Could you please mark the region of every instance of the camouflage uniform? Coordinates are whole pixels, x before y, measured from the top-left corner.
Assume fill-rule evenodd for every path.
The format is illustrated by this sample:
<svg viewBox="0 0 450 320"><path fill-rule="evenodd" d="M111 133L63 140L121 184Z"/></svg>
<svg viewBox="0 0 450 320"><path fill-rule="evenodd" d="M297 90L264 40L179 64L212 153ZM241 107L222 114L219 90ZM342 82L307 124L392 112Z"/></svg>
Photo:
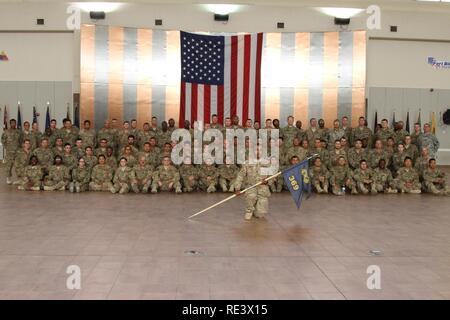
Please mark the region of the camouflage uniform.
<svg viewBox="0 0 450 320"><path fill-rule="evenodd" d="M423 172L427 169L429 165L429 160L432 158L428 156L427 157L421 156L416 160L414 167L419 175L420 176L422 176Z"/></svg>
<svg viewBox="0 0 450 320"><path fill-rule="evenodd" d="M397 188L400 192L405 193L421 193L421 185L419 179L419 175L415 169L403 167L398 170L396 179L394 180ZM407 186L406 183L411 183L411 186Z"/></svg>
<svg viewBox="0 0 450 320"><path fill-rule="evenodd" d="M373 169L379 166L379 160L384 159L386 162L386 167L388 167L390 165L391 161L391 159L388 153L384 150L378 151L380 150L375 149L371 149L369 152L368 160L369 162L369 166Z"/></svg>
<svg viewBox="0 0 450 320"><path fill-rule="evenodd" d="M106 156L107 154L107 148L105 147L100 147L96 149L95 148L94 154L97 158L101 155L102 155Z"/></svg>
<svg viewBox="0 0 450 320"><path fill-rule="evenodd" d="M76 146L73 148L72 149L72 153L76 159L79 159L80 157L84 157L85 153L85 148L84 150L81 146L80 148Z"/></svg>
<svg viewBox="0 0 450 320"><path fill-rule="evenodd" d="M155 147L151 152L150 150L149 163L149 164L153 165L155 168L161 165L161 161L162 157L161 156L161 152L159 148L157 147Z"/></svg>
<svg viewBox="0 0 450 320"><path fill-rule="evenodd" d="M290 163L290 159L294 156L297 156L299 159L301 161L307 158L308 156L308 150L306 150L300 146L295 146L293 147L288 149L287 154L286 152L286 157L284 160L285 163Z"/></svg>
<svg viewBox="0 0 450 320"><path fill-rule="evenodd" d="M352 129L351 138L350 136L350 141L349 141L351 146L354 146L356 140L360 139L361 141L365 139L367 141L367 145L369 148L372 144L372 139L373 133L372 135L372 130L364 126L365 127L361 127L357 127Z"/></svg>
<svg viewBox="0 0 450 320"><path fill-rule="evenodd" d="M106 157L106 161L105 163L110 166L112 171L114 172L117 168L118 164L117 158L113 155Z"/></svg>
<svg viewBox="0 0 450 320"><path fill-rule="evenodd" d="M386 168L382 169L378 167L373 170L373 178L375 186L377 192L394 193L396 192L395 187L394 178L393 180L392 174L390 170Z"/></svg>
<svg viewBox="0 0 450 320"><path fill-rule="evenodd" d="M170 143L171 141L171 132L167 131L163 132L165 131L160 130L157 134L156 137L158 146L161 148L163 147L165 143Z"/></svg>
<svg viewBox="0 0 450 320"><path fill-rule="evenodd" d="M281 136L283 137L284 144L288 146L292 146L293 144L293 140L298 134L298 129L294 126L286 126L281 130L280 135Z"/></svg>
<svg viewBox="0 0 450 320"><path fill-rule="evenodd" d="M320 136L321 141L322 140L329 141L329 135L330 131L329 129L324 127L325 128L320 128L320 126L317 130ZM313 145L311 142L310 145Z"/></svg>
<svg viewBox="0 0 450 320"><path fill-rule="evenodd" d="M18 179L22 179L23 178L25 173L25 169L29 162L31 155L31 151L27 151L24 149L20 149L22 150L17 151L14 163L15 172Z"/></svg>
<svg viewBox="0 0 450 320"><path fill-rule="evenodd" d="M394 138L395 141L394 134L394 133L392 129L388 128L385 129L383 128L376 133L376 138L382 141L384 146L385 144L386 146L387 139L390 137Z"/></svg>
<svg viewBox="0 0 450 320"><path fill-rule="evenodd" d="M42 180L44 173L42 167L39 165L28 165L25 169L24 176L19 186L18 185L18 190L26 190L39 191L41 186Z"/></svg>
<svg viewBox="0 0 450 320"><path fill-rule="evenodd" d="M429 152L430 157L432 158L436 158L439 147L439 142L435 135L431 133L422 133L418 138L418 143L420 147L420 151L423 148L427 148Z"/></svg>
<svg viewBox="0 0 450 320"><path fill-rule="evenodd" d="M334 166L331 170L330 181L330 185L332 189L332 193L335 195L344 195L342 188L348 187L351 191L352 194L357 194L357 190L356 190L352 176L351 170L346 166L341 166L337 165L339 166Z"/></svg>
<svg viewBox="0 0 450 320"><path fill-rule="evenodd" d="M150 130L146 131L142 130L138 132L138 138L137 136L138 143L141 149L142 149L145 143L148 142L149 142L150 138L155 137L155 133L152 131Z"/></svg>
<svg viewBox="0 0 450 320"><path fill-rule="evenodd" d="M419 138L422 134L422 132L416 133L414 130L414 132L410 134L411 138L411 140L412 144L416 145L417 148L421 147L420 146L419 142Z"/></svg>
<svg viewBox="0 0 450 320"><path fill-rule="evenodd" d="M48 128L45 130L45 134L49 141L49 146L54 148L56 140L59 136L59 129L55 128L54 129L50 128Z"/></svg>
<svg viewBox="0 0 450 320"><path fill-rule="evenodd" d="M329 131L328 138L328 146L329 150L330 150L334 149L334 144L336 140L340 140L341 138L346 136L345 133L346 133L343 129L339 128L337 130L333 128L333 129Z"/></svg>
<svg viewBox="0 0 450 320"><path fill-rule="evenodd" d="M357 189L359 193L368 194L370 191L372 194L376 194L377 192L373 177L374 177L374 172L369 168L363 170L359 168L354 171L353 176L355 183Z"/></svg>
<svg viewBox="0 0 450 320"><path fill-rule="evenodd" d="M78 167L77 167L72 170L72 181L69 186L69 190L72 192L84 192L88 190L89 189L90 175L91 170L87 167L82 168Z"/></svg>
<svg viewBox="0 0 450 320"><path fill-rule="evenodd" d="M90 170L92 170L95 165L97 165L98 161L98 159L97 157L92 155L92 156L85 155L83 158L85 160L86 166Z"/></svg>
<svg viewBox="0 0 450 320"><path fill-rule="evenodd" d="M401 130L394 131L394 141L398 144L399 142L403 142L404 144L405 136L410 134L404 129L399 129Z"/></svg>
<svg viewBox="0 0 450 320"><path fill-rule="evenodd" d="M265 184L261 184L245 193L245 203L246 201L245 217L248 221L253 215L256 217L261 218L268 213L268 199L271 195L269 186ZM261 167L266 167L270 165L263 164L260 162L253 164L244 163L237 176L234 189L239 190L243 187L246 188L259 182L268 177L261 174Z"/></svg>
<svg viewBox="0 0 450 320"><path fill-rule="evenodd" d="M72 154L63 154L62 156L63 162L66 167L68 167L69 171L70 173L71 171L71 170L77 166L78 159Z"/></svg>
<svg viewBox="0 0 450 320"><path fill-rule="evenodd" d="M48 172L48 168L52 165L54 157L54 155L51 149L49 148L45 148L39 147L32 152L32 155L35 155L38 159L39 164L41 165L45 172Z"/></svg>
<svg viewBox="0 0 450 320"><path fill-rule="evenodd" d="M117 135L117 140L118 150L122 150L124 147L128 145L128 136L132 134L130 130L124 129L120 129L122 130L118 130Z"/></svg>
<svg viewBox="0 0 450 320"><path fill-rule="evenodd" d="M404 161L408 155L405 151L401 153L397 152L395 152L392 157L392 167L395 173L396 172L402 167L403 167Z"/></svg>
<svg viewBox="0 0 450 320"><path fill-rule="evenodd" d="M55 146L52 150L52 152L54 156L58 155L62 157L64 154L64 147L62 146Z"/></svg>
<svg viewBox="0 0 450 320"><path fill-rule="evenodd" d="M133 145L128 145L124 146L121 150L120 149L119 156L123 156L125 152L125 148L128 147L132 148L131 149L131 154L135 157L137 156L139 152L138 148L137 148Z"/></svg>
<svg viewBox="0 0 450 320"><path fill-rule="evenodd" d="M39 131L32 130L31 132L32 138L31 143L32 141L32 150L34 150L40 146L41 145L42 137L43 139L43 134Z"/></svg>
<svg viewBox="0 0 450 320"><path fill-rule="evenodd" d="M349 149L348 154L348 163L351 169L356 169L360 167L360 160L364 160L368 161L369 159L368 154L366 150L362 148L361 149L357 149L353 147Z"/></svg>
<svg viewBox="0 0 450 320"><path fill-rule="evenodd" d="M328 192L330 173L324 164L319 167L313 166L309 168L309 175L311 182L312 185L318 193L328 193Z"/></svg>
<svg viewBox="0 0 450 320"><path fill-rule="evenodd" d="M447 195L450 194L450 189L447 182L447 178L446 174L442 171L436 168L434 169L428 168L423 171L423 186L425 191L438 195L439 194Z"/></svg>
<svg viewBox="0 0 450 320"><path fill-rule="evenodd" d="M69 128L71 129L62 128L58 130L58 136L62 138L63 140L63 144L69 143L71 146L75 145L76 140L78 137L78 130L74 127Z"/></svg>
<svg viewBox="0 0 450 320"><path fill-rule="evenodd" d="M130 154L128 155L122 154L120 157L120 158L123 157L127 159L127 162L128 166L132 167L137 164L137 160L134 155Z"/></svg>
<svg viewBox="0 0 450 320"><path fill-rule="evenodd" d="M88 129L90 130L82 129L81 129L79 133L79 137L82 139L83 143L83 148L85 148L89 146L93 148L95 148L96 144L96 133L94 129Z"/></svg>
<svg viewBox="0 0 450 320"><path fill-rule="evenodd" d="M1 137L1 141L4 148L6 152L4 160L5 164L7 179L9 180L12 176L12 168L14 164L14 160L17 152L20 147L21 141L21 132L17 129L5 129Z"/></svg>
<svg viewBox="0 0 450 320"><path fill-rule="evenodd" d="M154 168L154 167L148 164L143 165L142 167L139 163L133 167L132 174L132 178L131 187L133 191L133 192L137 193L141 192L144 193L148 193L149 189L151 185Z"/></svg>
<svg viewBox="0 0 450 320"><path fill-rule="evenodd" d="M44 183L44 190L48 191L61 190L61 191L65 190L69 183L71 177L69 168L62 164L60 165L52 165L49 169L49 175L45 178Z"/></svg>
<svg viewBox="0 0 450 320"><path fill-rule="evenodd" d="M338 149L333 149L335 150L330 151L329 156L330 154L330 163L331 167L337 166L338 159L342 156L343 157L347 160L347 153L342 149L336 150Z"/></svg>
<svg viewBox="0 0 450 320"><path fill-rule="evenodd" d="M160 165L156 170L153 175L152 188L151 192L157 194L158 190L165 191L170 191L169 185L172 183L172 187L176 193L181 193L180 175L177 169L172 165L165 167L164 165ZM161 183L161 186L158 184Z"/></svg>
<svg viewBox="0 0 450 320"><path fill-rule="evenodd" d="M323 148L317 149L318 148L314 148L311 152L313 154L318 154L318 156L321 160L322 164L323 165L327 168L330 168L330 153L327 149ZM313 164L314 159L311 159L310 164L311 167Z"/></svg>
<svg viewBox="0 0 450 320"><path fill-rule="evenodd" d="M199 172L198 168L192 164L182 164L179 170L183 184L183 191L186 192L191 192L195 190L198 186Z"/></svg>
<svg viewBox="0 0 450 320"><path fill-rule="evenodd" d="M314 130L311 129L313 128L308 128L306 131L306 136L310 145L314 145L314 142L316 138L320 139L322 138L321 133L317 128Z"/></svg>
<svg viewBox="0 0 450 320"><path fill-rule="evenodd" d="M23 130L21 133L21 140L22 144L27 138L30 142L31 146L31 150L35 150L33 149L36 148L36 139L34 139L34 136L32 131L31 130L29 131Z"/></svg>
<svg viewBox="0 0 450 320"><path fill-rule="evenodd" d="M419 156L419 152L418 149L416 145L411 143L411 144L407 146L405 143L405 151L407 154L407 156L411 158L414 164Z"/></svg>
<svg viewBox="0 0 450 320"><path fill-rule="evenodd" d="M110 189L111 193L115 193L119 192L121 194L128 193L129 191L133 176L132 172L133 172L132 168L131 168L127 166L124 167L120 166L116 169L113 180L113 185Z"/></svg>
<svg viewBox="0 0 450 320"><path fill-rule="evenodd" d="M111 180L112 180L113 175L111 167L109 165L105 164L104 165L98 164L93 169L91 175L91 181L89 184L89 190L94 191L109 191L112 186Z"/></svg>
<svg viewBox="0 0 450 320"><path fill-rule="evenodd" d="M97 141L101 141L102 139L106 139L108 143L108 146L115 148L116 143L115 130L110 128L109 129L103 128L99 130L97 134ZM98 156L97 152L96 155L97 156Z"/></svg>
<svg viewBox="0 0 450 320"><path fill-rule="evenodd" d="M223 192L234 192L235 187L235 183L236 177L239 171L239 168L234 164L223 164L221 165L220 165L218 170L219 176L219 184Z"/></svg>
<svg viewBox="0 0 450 320"><path fill-rule="evenodd" d="M206 191L209 193L216 192L216 186L218 182L219 173L217 168L214 164L209 165L207 164L203 164L199 169L199 186L201 190Z"/></svg>

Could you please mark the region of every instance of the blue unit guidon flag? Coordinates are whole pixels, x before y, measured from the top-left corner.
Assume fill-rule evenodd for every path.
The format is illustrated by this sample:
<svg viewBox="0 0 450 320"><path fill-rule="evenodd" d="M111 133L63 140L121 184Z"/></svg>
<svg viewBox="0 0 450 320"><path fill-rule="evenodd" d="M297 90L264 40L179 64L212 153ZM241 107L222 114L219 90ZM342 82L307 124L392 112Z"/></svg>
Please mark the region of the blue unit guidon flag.
<svg viewBox="0 0 450 320"><path fill-rule="evenodd" d="M181 32L180 36L181 52L181 81L179 125L182 127L185 120L189 120L191 125L196 121L202 121L209 124L212 113L217 115L221 124L225 118L237 115L243 124L248 119L261 122L261 62L263 39L263 33L225 36L207 35Z"/></svg>
<svg viewBox="0 0 450 320"><path fill-rule="evenodd" d="M308 193L308 196L311 192L311 183L308 172L309 163L309 159L306 159L301 162L297 164L292 166L284 171L283 170L283 175L285 183L289 190L298 208L301 206L304 191Z"/></svg>

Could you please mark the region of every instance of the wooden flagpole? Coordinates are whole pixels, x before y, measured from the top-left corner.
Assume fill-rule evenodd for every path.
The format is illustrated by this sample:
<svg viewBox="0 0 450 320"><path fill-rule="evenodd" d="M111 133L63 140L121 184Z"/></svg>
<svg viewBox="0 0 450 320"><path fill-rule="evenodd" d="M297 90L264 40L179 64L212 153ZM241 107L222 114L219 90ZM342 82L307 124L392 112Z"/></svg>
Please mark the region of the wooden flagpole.
<svg viewBox="0 0 450 320"><path fill-rule="evenodd" d="M239 195L243 194L252 189L282 174L282 173L288 169L286 169L268 177L257 183L251 186L246 188L243 190L238 193L240 194L234 194L210 206L188 217L188 219L190 219L213 208L234 198ZM302 161L308 160L309 162L309 160L318 156L318 154L315 154Z"/></svg>

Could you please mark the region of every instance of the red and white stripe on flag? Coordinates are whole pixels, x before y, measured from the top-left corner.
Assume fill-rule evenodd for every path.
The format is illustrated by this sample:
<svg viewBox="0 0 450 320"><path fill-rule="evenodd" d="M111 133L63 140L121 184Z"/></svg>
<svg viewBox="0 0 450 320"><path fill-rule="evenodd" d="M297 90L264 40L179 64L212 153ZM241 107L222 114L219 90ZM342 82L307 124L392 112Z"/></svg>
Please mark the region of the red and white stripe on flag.
<svg viewBox="0 0 450 320"><path fill-rule="evenodd" d="M223 124L225 118L237 115L243 124L248 119L255 121L261 121L261 61L263 41L263 33L256 34L250 34L229 36L225 36L224 69L224 81L223 85L215 85L195 83L181 81L180 106L180 111L179 126L183 127L185 120L189 120L192 127L195 121L202 121L209 124L212 114L218 114L219 122Z"/></svg>

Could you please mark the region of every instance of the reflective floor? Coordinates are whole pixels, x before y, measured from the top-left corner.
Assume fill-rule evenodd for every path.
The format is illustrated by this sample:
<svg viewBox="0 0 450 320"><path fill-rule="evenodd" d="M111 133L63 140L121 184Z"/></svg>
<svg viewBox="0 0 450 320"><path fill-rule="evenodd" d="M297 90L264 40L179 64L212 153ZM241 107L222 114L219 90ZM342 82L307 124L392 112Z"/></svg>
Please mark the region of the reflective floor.
<svg viewBox="0 0 450 320"><path fill-rule="evenodd" d="M288 193L273 195L270 200L270 215L264 220L243 221L243 199L235 199L190 221L186 217L226 197L222 192L210 195L199 193L190 194L124 195L105 193L71 194L67 192L21 192L5 184L3 172L0 177L0 299L450 299L450 197L438 197L429 195L321 196L313 195L298 212ZM79 266L81 273L81 289L68 290L66 269L72 265ZM380 270L373 275L366 273L370 270Z"/></svg>

